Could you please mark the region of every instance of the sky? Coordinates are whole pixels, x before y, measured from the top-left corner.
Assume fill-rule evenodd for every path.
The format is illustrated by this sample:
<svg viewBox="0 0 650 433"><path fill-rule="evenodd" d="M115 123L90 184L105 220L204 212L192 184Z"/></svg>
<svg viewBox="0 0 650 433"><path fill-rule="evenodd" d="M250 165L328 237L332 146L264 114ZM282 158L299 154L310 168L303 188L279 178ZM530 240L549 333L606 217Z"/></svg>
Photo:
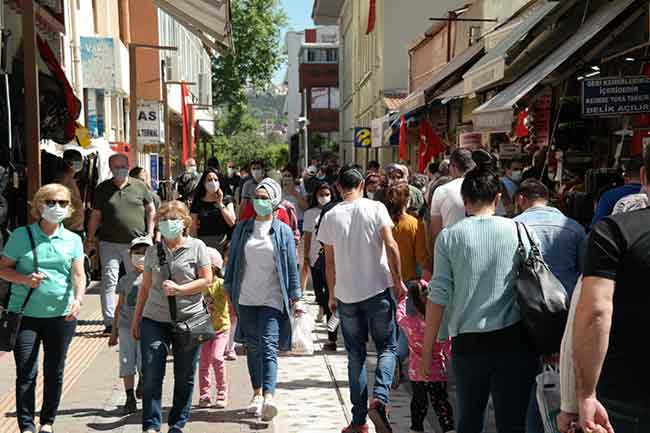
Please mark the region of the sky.
<svg viewBox="0 0 650 433"><path fill-rule="evenodd" d="M288 30L302 30L314 26L311 15L313 4L313 0L281 0L280 2L288 17L289 25L283 30L282 43L284 43L284 33ZM286 69L286 65L282 65L275 75L274 82L277 84L281 83L284 78L284 73Z"/></svg>

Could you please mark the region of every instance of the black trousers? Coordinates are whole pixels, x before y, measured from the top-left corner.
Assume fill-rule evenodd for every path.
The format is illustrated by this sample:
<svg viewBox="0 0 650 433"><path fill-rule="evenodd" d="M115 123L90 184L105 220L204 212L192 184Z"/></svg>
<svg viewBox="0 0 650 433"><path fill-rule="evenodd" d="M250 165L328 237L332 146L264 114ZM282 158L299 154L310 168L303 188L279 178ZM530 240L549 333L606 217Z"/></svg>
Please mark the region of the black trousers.
<svg viewBox="0 0 650 433"><path fill-rule="evenodd" d="M329 298L329 290L327 284L325 273L321 268L311 267L312 281L316 299L318 305L323 308L328 322L332 314L328 304ZM337 331L332 332L328 332L328 341L333 342L337 342Z"/></svg>
<svg viewBox="0 0 650 433"><path fill-rule="evenodd" d="M17 339L14 354L16 369L16 404L18 424L21 432L28 431L35 431L35 391L38 368L39 349L42 342L44 355L43 368L44 385L43 390L43 401L40 413L40 425L53 425L61 398L65 360L69 345L74 335L76 327L76 321L66 321L63 317L51 318L42 318L24 317L21 326Z"/></svg>
<svg viewBox="0 0 650 433"><path fill-rule="evenodd" d="M454 423L453 410L448 398L447 387L447 382L411 382L412 388L411 413L411 431L420 432L424 431L424 421L428 410L429 400L433 407L438 419L443 432L448 432L454 430Z"/></svg>

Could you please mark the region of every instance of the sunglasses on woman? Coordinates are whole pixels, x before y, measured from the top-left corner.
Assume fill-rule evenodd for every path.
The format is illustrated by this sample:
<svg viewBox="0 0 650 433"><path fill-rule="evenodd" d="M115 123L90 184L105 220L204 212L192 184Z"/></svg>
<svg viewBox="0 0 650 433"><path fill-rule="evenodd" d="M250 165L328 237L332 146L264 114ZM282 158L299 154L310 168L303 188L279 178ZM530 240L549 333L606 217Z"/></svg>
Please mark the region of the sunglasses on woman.
<svg viewBox="0 0 650 433"><path fill-rule="evenodd" d="M64 208L69 206L70 202L69 200L45 200L45 204L49 207L53 207L58 204L60 207Z"/></svg>

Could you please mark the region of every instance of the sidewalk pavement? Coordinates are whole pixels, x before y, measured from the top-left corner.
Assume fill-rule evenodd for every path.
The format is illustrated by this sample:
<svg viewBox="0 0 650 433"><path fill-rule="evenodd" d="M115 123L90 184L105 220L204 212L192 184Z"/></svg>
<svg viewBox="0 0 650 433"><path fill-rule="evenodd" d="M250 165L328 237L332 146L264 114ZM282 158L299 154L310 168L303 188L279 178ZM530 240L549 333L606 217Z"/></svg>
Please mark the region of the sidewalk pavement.
<svg viewBox="0 0 650 433"><path fill-rule="evenodd" d="M242 413L252 395L244 356L228 363L229 406L226 410L193 408L191 418L184 433L241 433L245 432L312 433L338 432L349 423L351 405L349 399L346 356L341 343L337 353L323 353L319 345L326 340L325 324L318 324L314 335L318 351L312 356L281 356L276 399L280 408L280 413L274 422L269 425ZM99 298L96 292L91 291L87 297L77 331L77 335L71 346L66 367L64 393L55 427L56 432L71 433L108 432L125 433L141 433L140 413L125 417L120 414L120 407L124 401L124 393L121 381L118 377L118 349L108 347L101 320ZM11 354L0 356L0 371L8 372L0 376L0 433L16 433L14 386L14 363ZM391 422L396 433L408 432L410 424L410 395L407 383L391 393L392 405ZM163 406L166 412L171 405L173 379L169 373L165 381ZM430 427L426 430L439 432L434 416L430 413ZM369 349L369 376L373 377L374 358ZM39 378L37 409L40 405L42 382ZM317 308L313 302L313 297L308 297L310 307L315 316ZM198 404L198 393L195 389L194 404Z"/></svg>

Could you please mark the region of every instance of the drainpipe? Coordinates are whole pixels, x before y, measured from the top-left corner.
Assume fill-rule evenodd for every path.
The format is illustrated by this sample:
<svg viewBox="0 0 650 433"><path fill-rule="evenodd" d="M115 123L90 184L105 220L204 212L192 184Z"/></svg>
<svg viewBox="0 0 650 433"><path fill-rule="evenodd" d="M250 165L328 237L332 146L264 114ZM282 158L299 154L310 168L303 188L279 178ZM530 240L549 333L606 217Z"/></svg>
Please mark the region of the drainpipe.
<svg viewBox="0 0 650 433"><path fill-rule="evenodd" d="M70 0L70 16L71 38L72 64L74 76L74 89L77 96L83 100L82 74L81 63L80 38L77 22L78 0ZM83 118L82 114L79 118Z"/></svg>

